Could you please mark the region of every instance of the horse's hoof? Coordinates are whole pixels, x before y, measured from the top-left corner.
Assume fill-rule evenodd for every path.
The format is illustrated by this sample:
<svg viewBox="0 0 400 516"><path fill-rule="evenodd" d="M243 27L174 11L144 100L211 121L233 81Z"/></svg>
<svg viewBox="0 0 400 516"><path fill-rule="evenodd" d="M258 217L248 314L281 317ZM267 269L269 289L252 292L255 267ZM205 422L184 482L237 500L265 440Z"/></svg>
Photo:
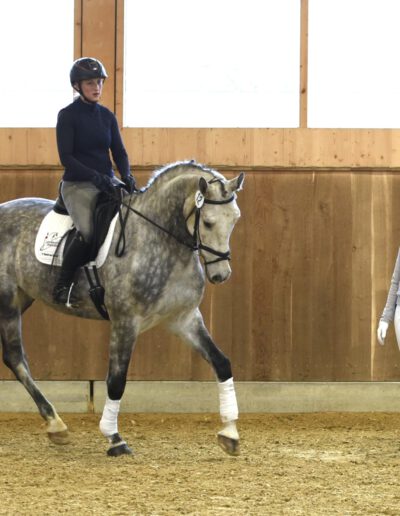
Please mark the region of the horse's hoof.
<svg viewBox="0 0 400 516"><path fill-rule="evenodd" d="M128 447L126 443L121 443L121 444L114 446L113 446L107 451L107 455L113 457L115 457L123 455L130 455L134 452Z"/></svg>
<svg viewBox="0 0 400 516"><path fill-rule="evenodd" d="M237 456L241 453L240 452L239 440L233 439L220 434L219 433L217 437L219 446L228 454L232 456Z"/></svg>
<svg viewBox="0 0 400 516"><path fill-rule="evenodd" d="M61 445L69 444L70 442L70 438L68 430L63 430L65 431L53 432L49 432L47 433L49 438L54 444Z"/></svg>

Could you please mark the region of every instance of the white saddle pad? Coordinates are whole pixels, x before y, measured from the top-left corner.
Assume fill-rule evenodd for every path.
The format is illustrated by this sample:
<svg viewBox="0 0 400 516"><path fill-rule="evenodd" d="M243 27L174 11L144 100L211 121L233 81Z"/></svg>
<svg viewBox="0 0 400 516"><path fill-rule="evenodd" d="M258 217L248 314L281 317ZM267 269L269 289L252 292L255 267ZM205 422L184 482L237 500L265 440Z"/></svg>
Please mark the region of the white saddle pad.
<svg viewBox="0 0 400 516"><path fill-rule="evenodd" d="M66 238L62 239L66 233L74 227L74 225L70 216L57 213L52 209L44 218L38 231L35 243L35 255L39 262L50 265L61 266L63 253L65 245ZM94 262L97 268L102 266L108 254L118 216L118 212L112 220L105 240L102 245Z"/></svg>

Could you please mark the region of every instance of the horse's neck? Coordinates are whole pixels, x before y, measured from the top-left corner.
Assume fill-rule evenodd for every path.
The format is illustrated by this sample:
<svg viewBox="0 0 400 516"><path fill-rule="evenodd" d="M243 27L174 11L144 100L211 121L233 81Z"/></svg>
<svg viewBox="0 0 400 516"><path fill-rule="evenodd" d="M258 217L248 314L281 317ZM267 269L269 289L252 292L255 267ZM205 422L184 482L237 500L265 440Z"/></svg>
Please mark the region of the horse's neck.
<svg viewBox="0 0 400 516"><path fill-rule="evenodd" d="M183 213L183 207L186 199L191 192L194 191L200 175L188 174L183 177L178 175L167 178L170 180L154 184L147 190L137 197L132 205L136 209L155 222L161 225L167 230L182 233L186 233L186 226Z"/></svg>
<svg viewBox="0 0 400 516"><path fill-rule="evenodd" d="M150 207L158 213L163 214L166 218L173 212L175 213L177 208L182 209L185 201L192 191L194 192L200 178L200 174L171 175L168 180L164 180L155 183L139 197L138 201L141 207Z"/></svg>

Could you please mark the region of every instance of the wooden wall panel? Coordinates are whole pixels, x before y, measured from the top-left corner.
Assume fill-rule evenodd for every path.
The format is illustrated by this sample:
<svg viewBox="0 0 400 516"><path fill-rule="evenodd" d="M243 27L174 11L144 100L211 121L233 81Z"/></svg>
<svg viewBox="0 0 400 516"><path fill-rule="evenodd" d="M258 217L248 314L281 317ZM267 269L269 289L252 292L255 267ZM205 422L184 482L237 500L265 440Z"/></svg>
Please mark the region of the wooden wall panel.
<svg viewBox="0 0 400 516"><path fill-rule="evenodd" d="M372 338L375 330L369 323L371 316L372 287L371 266L373 254L373 247L371 228L371 177L363 174L355 174L352 178L352 201L357 208L352 211L352 241L351 296L352 305L351 338L346 356L345 371L346 377L351 375L351 379L358 380L368 372L370 374L371 347L376 345L376 339Z"/></svg>
<svg viewBox="0 0 400 516"><path fill-rule="evenodd" d="M282 129L238 129L132 128L123 128L123 135L132 164L136 167L161 164L182 159L196 158L198 161L218 166L257 168L263 169L267 167L276 168L325 169L330 168L335 169L363 168L370 169L395 168L399 171L400 163L400 129L314 129L304 128Z"/></svg>
<svg viewBox="0 0 400 516"><path fill-rule="evenodd" d="M238 195L242 216L232 237L232 278L222 286L208 286L202 308L208 328L219 346L231 359L236 380L314 381L319 380L396 380L400 373L400 361L393 330L389 332L386 347L379 346L375 338L377 322L384 305L400 239L400 176L389 172L360 172L268 171L247 172L244 190ZM37 303L24 315L24 339L35 377L43 379L103 379L107 373L109 323L86 321L61 315ZM212 380L214 375L205 362L179 341L159 328L140 336L129 372L129 379ZM0 201L26 196L55 197L61 170L2 170L0 174ZM146 184L150 171L137 171L139 183ZM1 365L0 378L12 378L11 374ZM225 170L226 177L233 177L238 172Z"/></svg>
<svg viewBox="0 0 400 516"><path fill-rule="evenodd" d="M226 167L242 167L249 170L284 169L291 168L301 170L320 170L331 169L336 171L367 170L390 170L394 172L400 171L400 130L379 129L375 130L359 129L244 129L175 129L169 128L145 129L123 128L122 133L131 162L135 169L146 167L153 167L183 159L194 159L210 165ZM0 128L0 166L10 166L14 165L31 166L41 165L54 166L59 165L54 128ZM109 83L104 86L105 104L113 109L114 96L109 94L111 88Z"/></svg>

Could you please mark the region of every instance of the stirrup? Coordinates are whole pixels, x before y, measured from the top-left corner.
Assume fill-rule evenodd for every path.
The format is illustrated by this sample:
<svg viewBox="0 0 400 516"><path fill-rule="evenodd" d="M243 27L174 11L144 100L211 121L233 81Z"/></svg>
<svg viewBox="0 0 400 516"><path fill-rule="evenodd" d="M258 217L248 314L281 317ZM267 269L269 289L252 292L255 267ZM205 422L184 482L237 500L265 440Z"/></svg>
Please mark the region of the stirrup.
<svg viewBox="0 0 400 516"><path fill-rule="evenodd" d="M58 304L63 304L68 308L72 308L76 307L78 303L78 299L76 297L73 292L73 287L76 285L73 281L70 286L64 285L58 287L56 286L53 293L53 301Z"/></svg>

